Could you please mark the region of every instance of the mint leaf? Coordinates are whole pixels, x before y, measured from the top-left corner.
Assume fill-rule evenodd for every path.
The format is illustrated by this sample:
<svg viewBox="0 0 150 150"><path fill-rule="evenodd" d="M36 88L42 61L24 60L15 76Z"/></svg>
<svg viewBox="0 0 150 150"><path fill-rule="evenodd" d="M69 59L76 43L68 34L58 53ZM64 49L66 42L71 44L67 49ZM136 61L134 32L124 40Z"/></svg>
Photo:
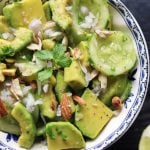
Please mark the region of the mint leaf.
<svg viewBox="0 0 150 150"><path fill-rule="evenodd" d="M61 56L63 57L60 57L59 61L58 59L56 63L60 66L63 67L69 67L72 62L71 58L70 58L66 56Z"/></svg>
<svg viewBox="0 0 150 150"><path fill-rule="evenodd" d="M35 54L36 57L42 60L49 60L53 59L53 53L51 51L45 50L41 50L43 51L37 51Z"/></svg>
<svg viewBox="0 0 150 150"><path fill-rule="evenodd" d="M39 72L38 75L38 79L42 82L48 79L52 76L53 71L52 68L48 68L44 69L44 70Z"/></svg>
<svg viewBox="0 0 150 150"><path fill-rule="evenodd" d="M66 47L64 45L60 44L56 44L56 45L53 49L53 55L54 59L60 59L61 56L63 56L65 51L66 51Z"/></svg>

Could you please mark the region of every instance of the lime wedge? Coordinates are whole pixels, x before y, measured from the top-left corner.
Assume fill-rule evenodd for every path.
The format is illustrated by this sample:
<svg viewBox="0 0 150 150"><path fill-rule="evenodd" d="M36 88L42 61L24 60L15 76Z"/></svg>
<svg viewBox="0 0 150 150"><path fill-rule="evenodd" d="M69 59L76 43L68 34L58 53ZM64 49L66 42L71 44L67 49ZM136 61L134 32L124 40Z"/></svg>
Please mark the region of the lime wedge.
<svg viewBox="0 0 150 150"><path fill-rule="evenodd" d="M147 128L146 126L146 130L145 128L144 130L141 137L139 145L139 150L150 150L150 124Z"/></svg>

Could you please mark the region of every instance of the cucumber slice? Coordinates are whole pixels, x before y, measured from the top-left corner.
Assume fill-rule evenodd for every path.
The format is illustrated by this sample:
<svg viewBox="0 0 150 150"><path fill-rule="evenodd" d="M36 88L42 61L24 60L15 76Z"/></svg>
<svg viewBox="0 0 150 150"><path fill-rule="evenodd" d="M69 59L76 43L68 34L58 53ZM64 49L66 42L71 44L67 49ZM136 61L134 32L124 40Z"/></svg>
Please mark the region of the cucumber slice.
<svg viewBox="0 0 150 150"><path fill-rule="evenodd" d="M75 43L77 44L81 41L85 41L89 39L91 36L91 32L94 32L90 29L85 29L80 27L81 23L85 21L86 17L91 13L96 17L95 22L97 19L97 23L96 26L98 26L102 29L110 29L111 27L111 14L110 16L107 0L74 0L72 6L72 17L73 22L71 27L67 29L68 33L68 37L70 34L71 36L69 38L71 43ZM81 11L82 6L88 10L88 12L87 14L83 14ZM71 31L71 34L70 33Z"/></svg>
<svg viewBox="0 0 150 150"><path fill-rule="evenodd" d="M114 31L111 35L106 38L102 38L98 37L95 35L92 37L89 43L89 50L90 58L92 62L94 67L98 70L104 74L108 76L115 76L123 74L127 72L133 68L136 62L136 54L134 48L133 43L129 36L124 33L120 31Z"/></svg>
<svg viewBox="0 0 150 150"><path fill-rule="evenodd" d="M106 105L110 107L112 106L112 98L115 96L119 96L121 98L122 102L129 96L131 89L131 81L129 80L128 79L126 75L122 75L117 77L112 77L108 79L108 87L106 91L106 92L101 93L101 95L99 97L100 100Z"/></svg>

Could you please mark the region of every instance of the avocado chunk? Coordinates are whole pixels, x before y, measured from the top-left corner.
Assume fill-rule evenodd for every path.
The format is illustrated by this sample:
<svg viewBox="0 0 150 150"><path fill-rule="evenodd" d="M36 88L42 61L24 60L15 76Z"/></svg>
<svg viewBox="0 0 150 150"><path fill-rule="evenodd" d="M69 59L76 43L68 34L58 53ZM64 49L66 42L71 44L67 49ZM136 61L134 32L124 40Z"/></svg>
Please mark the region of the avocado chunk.
<svg viewBox="0 0 150 150"><path fill-rule="evenodd" d="M3 33L10 31L9 30L7 23L4 16L0 16L0 34Z"/></svg>
<svg viewBox="0 0 150 150"><path fill-rule="evenodd" d="M46 1L43 5L43 8L45 15L47 21L51 20L52 16L51 18L51 10L50 5L48 0L47 3Z"/></svg>
<svg viewBox="0 0 150 150"><path fill-rule="evenodd" d="M113 114L113 112L99 100L96 96L91 90L88 89L87 88L82 96L82 98L86 101L86 105L78 105L75 114L75 123L76 125L82 133L84 135L92 139L96 138L96 137L104 127L109 121L111 118Z"/></svg>
<svg viewBox="0 0 150 150"><path fill-rule="evenodd" d="M56 150L65 149L69 149L73 148L74 149L78 148L80 149L85 147L85 142L81 133L76 127L69 122L51 122L46 125L46 132L47 136L48 150Z"/></svg>
<svg viewBox="0 0 150 150"><path fill-rule="evenodd" d="M33 144L35 139L36 133L36 128L33 117L32 116L27 110L21 103L17 102L14 107L11 113L12 115L16 120L19 124L21 129L21 134L18 140L18 143L21 147L26 148L31 148L31 147Z"/></svg>
<svg viewBox="0 0 150 150"><path fill-rule="evenodd" d="M51 119L55 118L57 109L57 103L55 95L53 91L52 86L50 86L48 92L46 93L42 93L41 96L42 101L43 99L43 104L40 105L41 114L46 117L50 119Z"/></svg>
<svg viewBox="0 0 150 150"><path fill-rule="evenodd" d="M131 87L131 82L128 78L127 75L120 75L122 76L113 77L109 77L108 80L108 85L107 90L101 93L99 97L102 102L106 105L110 107L112 106L112 98L115 96L117 96L121 98L122 102L129 96L131 89L132 85Z"/></svg>
<svg viewBox="0 0 150 150"><path fill-rule="evenodd" d="M12 56L17 52L21 50L26 47L26 46L32 42L33 36L33 32L31 30L24 28L20 28L16 30L15 35L16 36L14 40L13 41L9 41L2 39L0 39L0 55L1 59L5 58L7 56Z"/></svg>
<svg viewBox="0 0 150 150"><path fill-rule="evenodd" d="M62 98L64 93L68 92L69 90L67 83L64 81L64 72L62 71L58 71L57 75L56 76L56 81L55 92L57 97L60 102Z"/></svg>
<svg viewBox="0 0 150 150"><path fill-rule="evenodd" d="M89 66L89 54L88 50L89 52L88 47L88 42L84 41L83 41L81 42L80 42L78 46L77 46L81 52L80 61L82 65L86 67Z"/></svg>
<svg viewBox="0 0 150 150"><path fill-rule="evenodd" d="M52 13L52 19L61 27L65 30L72 24L72 20L70 15L67 11L66 8L69 3L69 0L52 0L48 3L50 3L50 5Z"/></svg>
<svg viewBox="0 0 150 150"><path fill-rule="evenodd" d="M3 13L6 19L11 26L15 28L20 27L28 27L32 20L35 19L40 19L44 24L46 21L46 20L41 0L22 0L22 1L11 3L13 4L8 5L3 8Z"/></svg>
<svg viewBox="0 0 150 150"><path fill-rule="evenodd" d="M135 65L137 58L136 60L136 55L132 40L130 38L128 35L120 31L113 31L111 35L105 38L101 38L96 36L93 36L89 44L89 52L90 58L92 62L94 67L98 70L104 74L108 76L115 76L123 74L127 72L132 69Z"/></svg>
<svg viewBox="0 0 150 150"><path fill-rule="evenodd" d="M85 79L84 74L79 63L75 60L73 60L70 66L65 68L64 71L64 80L72 89L77 90L82 89L87 86L86 80Z"/></svg>
<svg viewBox="0 0 150 150"><path fill-rule="evenodd" d="M43 49L48 50L52 50L54 48L55 44L55 42L51 39L46 39L42 41L42 45Z"/></svg>

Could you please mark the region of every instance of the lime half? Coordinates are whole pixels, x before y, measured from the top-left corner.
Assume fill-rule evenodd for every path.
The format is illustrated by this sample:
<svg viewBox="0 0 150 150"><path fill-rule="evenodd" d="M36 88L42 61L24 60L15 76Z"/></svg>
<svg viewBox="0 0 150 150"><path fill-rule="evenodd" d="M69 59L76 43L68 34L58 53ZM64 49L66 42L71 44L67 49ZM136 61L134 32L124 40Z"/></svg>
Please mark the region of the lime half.
<svg viewBox="0 0 150 150"><path fill-rule="evenodd" d="M141 137L139 145L139 150L150 150L150 124L147 128L146 126L146 130L145 128L144 130Z"/></svg>

